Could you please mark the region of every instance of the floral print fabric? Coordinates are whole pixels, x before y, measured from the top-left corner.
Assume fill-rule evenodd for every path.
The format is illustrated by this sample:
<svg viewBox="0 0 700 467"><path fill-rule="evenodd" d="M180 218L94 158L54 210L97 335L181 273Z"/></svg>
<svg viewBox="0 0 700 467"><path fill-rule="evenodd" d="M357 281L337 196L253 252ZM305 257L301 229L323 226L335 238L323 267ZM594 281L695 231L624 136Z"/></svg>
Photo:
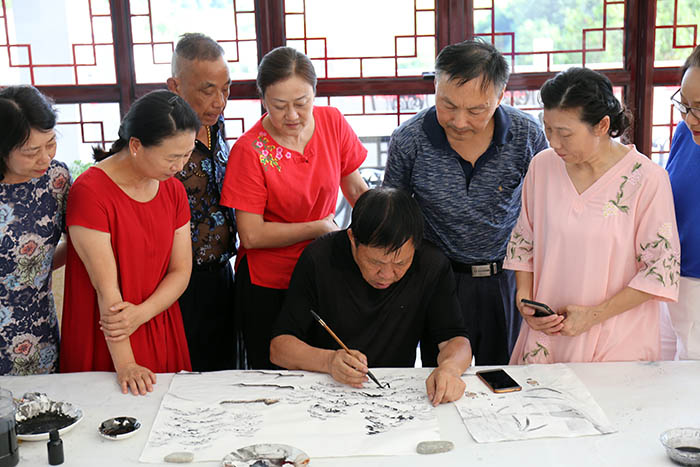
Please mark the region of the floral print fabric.
<svg viewBox="0 0 700 467"><path fill-rule="evenodd" d="M236 254L236 226L233 211L220 205L221 187L229 154L229 150L225 140L223 120L222 117L212 129L212 152L198 141L189 161L176 176L185 186L191 211L190 225L193 251L193 264L201 266L214 263L223 264Z"/></svg>
<svg viewBox="0 0 700 467"><path fill-rule="evenodd" d="M70 174L65 164L54 160L44 176L19 184L0 184L0 374L23 375L55 372L57 368L59 335L57 318L51 286L51 276L54 251L65 228L65 206L70 183Z"/></svg>
<svg viewBox="0 0 700 467"><path fill-rule="evenodd" d="M269 138L266 132L261 131L253 144L254 150L258 153L260 162L264 169L267 170L271 167L275 168L278 172L282 171L281 167L279 163L283 158L290 159L292 156L291 152L282 146L276 146L274 141Z"/></svg>

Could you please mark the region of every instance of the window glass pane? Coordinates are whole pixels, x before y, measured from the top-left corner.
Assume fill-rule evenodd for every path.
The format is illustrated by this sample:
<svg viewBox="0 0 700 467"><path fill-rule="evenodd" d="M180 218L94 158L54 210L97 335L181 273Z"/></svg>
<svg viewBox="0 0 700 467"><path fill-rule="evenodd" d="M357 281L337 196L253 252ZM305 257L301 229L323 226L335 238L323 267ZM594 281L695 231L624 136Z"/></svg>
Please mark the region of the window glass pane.
<svg viewBox="0 0 700 467"><path fill-rule="evenodd" d="M315 105L329 105L337 108L343 113L355 132L368 150L368 155L362 166L385 168L389 141L391 133L403 122L410 118L421 110L434 105L434 95L380 95L329 97L316 97Z"/></svg>
<svg viewBox="0 0 700 467"><path fill-rule="evenodd" d="M474 5L474 33L491 42L510 59L512 71L517 73L555 71L574 66L585 66L597 69L623 68L624 25L625 5L622 0L543 0L536 2L529 0L512 0L496 1L475 0Z"/></svg>
<svg viewBox="0 0 700 467"><path fill-rule="evenodd" d="M0 81L5 84L62 85L89 84L115 84L116 79L109 0L44 1L40 2L15 0L2 2L4 7L0 9Z"/></svg>
<svg viewBox="0 0 700 467"><path fill-rule="evenodd" d="M68 164L74 174L80 172L92 164L92 147L97 145L103 147L109 147L117 137L120 123L119 105L115 103L96 103L94 104L62 104L56 105L59 118L57 128L58 141L56 158ZM254 125L261 116L260 100L230 100L224 112L226 135L230 147L240 135Z"/></svg>
<svg viewBox="0 0 700 467"><path fill-rule="evenodd" d="M502 103L515 107L535 117L542 127L543 123L543 108L540 102L539 89L535 89L533 90L520 90L506 91ZM614 94L619 101L622 102L622 87L613 87Z"/></svg>
<svg viewBox="0 0 700 467"><path fill-rule="evenodd" d="M655 54L654 67L663 67L681 66L687 57L692 52L692 48L699 43L698 28L700 24L700 11L697 0L657 0L655 43Z"/></svg>
<svg viewBox="0 0 700 467"><path fill-rule="evenodd" d="M661 166L665 166L667 161L670 148L670 144L675 127L682 119L680 114L673 106L670 101L671 96L678 90L679 86L656 86L653 91L653 99L652 144L652 151L651 158Z"/></svg>
<svg viewBox="0 0 700 467"><path fill-rule="evenodd" d="M171 75L170 66L174 45L181 34L188 32L203 32L217 41L225 49L225 57L229 64L232 80L255 79L257 72L257 52L254 5L253 0L220 0L184 2L180 0L161 0L155 1L131 0L131 20L136 79L138 83L162 83Z"/></svg>
<svg viewBox="0 0 700 467"><path fill-rule="evenodd" d="M236 139L242 135L246 131L256 124L262 115L261 104L258 99L250 100L238 99L229 100L224 112L226 139L231 147Z"/></svg>
<svg viewBox="0 0 700 467"><path fill-rule="evenodd" d="M60 104L56 106L58 112L57 137L57 151L56 158L68 164L74 177L92 164L92 146L108 147L117 137L120 122L119 103L96 103L94 104Z"/></svg>
<svg viewBox="0 0 700 467"><path fill-rule="evenodd" d="M423 72L432 71L436 54L435 17L435 1L395 0L390 1L355 0L350 8L344 7L340 15L339 8L340 2L324 0L285 0L285 25L287 44L307 54L314 62L319 78L356 77L419 76Z"/></svg>

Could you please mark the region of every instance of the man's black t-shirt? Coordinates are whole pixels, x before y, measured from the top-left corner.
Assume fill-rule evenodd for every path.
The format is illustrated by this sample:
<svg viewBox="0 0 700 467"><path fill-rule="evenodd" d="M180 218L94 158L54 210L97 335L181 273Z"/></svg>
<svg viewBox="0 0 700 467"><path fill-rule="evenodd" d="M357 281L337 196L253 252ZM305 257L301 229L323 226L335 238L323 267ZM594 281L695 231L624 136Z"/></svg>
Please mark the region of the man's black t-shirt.
<svg viewBox="0 0 700 467"><path fill-rule="evenodd" d="M340 347L312 316L309 310L313 309L350 349L358 350L365 354L371 367L414 367L416 348L421 336L427 335L434 342L439 343L457 336L468 337L459 306L453 274L448 260L435 246L425 243L415 251L413 261L403 278L386 289L375 289L364 280L352 255L347 230L327 234L307 246L294 269L284 306L273 330L272 337L285 334L293 335L311 346L334 350Z"/></svg>

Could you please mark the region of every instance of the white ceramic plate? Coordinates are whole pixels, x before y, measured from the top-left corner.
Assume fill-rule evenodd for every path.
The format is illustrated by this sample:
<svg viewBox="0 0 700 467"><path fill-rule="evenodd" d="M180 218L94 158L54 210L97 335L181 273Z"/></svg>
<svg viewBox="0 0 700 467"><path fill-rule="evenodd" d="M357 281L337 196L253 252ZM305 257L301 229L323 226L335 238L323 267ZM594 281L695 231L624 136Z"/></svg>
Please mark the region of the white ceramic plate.
<svg viewBox="0 0 700 467"><path fill-rule="evenodd" d="M28 434L21 434L17 433L17 439L24 441L34 441L49 440L49 432L47 432ZM72 423L58 430L60 435L62 435L74 428L83 418L82 410L76 408L77 414L76 420Z"/></svg>
<svg viewBox="0 0 700 467"><path fill-rule="evenodd" d="M117 417L108 419L102 422L98 428L100 435L107 439L114 440L118 440L128 438L134 435L141 427L141 423L133 417L124 416L122 417Z"/></svg>
<svg viewBox="0 0 700 467"><path fill-rule="evenodd" d="M310 460L307 454L295 447L283 444L256 444L240 448L227 454L222 460L222 467L247 467L262 461L270 461L270 465L283 465L283 461L295 466L296 467L301 467L309 465Z"/></svg>

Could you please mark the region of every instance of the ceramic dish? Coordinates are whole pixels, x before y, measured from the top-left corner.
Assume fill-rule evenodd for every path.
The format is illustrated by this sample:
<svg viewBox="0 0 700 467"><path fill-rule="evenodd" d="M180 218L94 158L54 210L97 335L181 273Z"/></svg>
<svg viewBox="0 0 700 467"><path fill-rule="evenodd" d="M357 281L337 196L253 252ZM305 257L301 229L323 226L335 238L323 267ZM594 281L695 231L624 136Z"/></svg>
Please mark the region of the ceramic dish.
<svg viewBox="0 0 700 467"><path fill-rule="evenodd" d="M258 467L289 466L300 467L309 465L310 460L307 454L296 448L288 445L280 444L257 444L240 448L226 455L222 461L222 467Z"/></svg>
<svg viewBox="0 0 700 467"><path fill-rule="evenodd" d="M69 431L82 420L83 416L82 410L67 402L50 400L44 393L27 393L17 402L15 417L16 423L17 439L25 441L49 440L49 432L57 428L60 436Z"/></svg>
<svg viewBox="0 0 700 467"><path fill-rule="evenodd" d="M664 446L669 457L674 461L683 465L695 466L700 465L700 429L687 427L685 428L676 428L665 431L660 437L660 441Z"/></svg>
<svg viewBox="0 0 700 467"><path fill-rule="evenodd" d="M124 439L132 436L141 428L141 423L133 417L124 416L120 417L111 418L102 422L98 428L98 432L104 437L111 440L115 440Z"/></svg>

